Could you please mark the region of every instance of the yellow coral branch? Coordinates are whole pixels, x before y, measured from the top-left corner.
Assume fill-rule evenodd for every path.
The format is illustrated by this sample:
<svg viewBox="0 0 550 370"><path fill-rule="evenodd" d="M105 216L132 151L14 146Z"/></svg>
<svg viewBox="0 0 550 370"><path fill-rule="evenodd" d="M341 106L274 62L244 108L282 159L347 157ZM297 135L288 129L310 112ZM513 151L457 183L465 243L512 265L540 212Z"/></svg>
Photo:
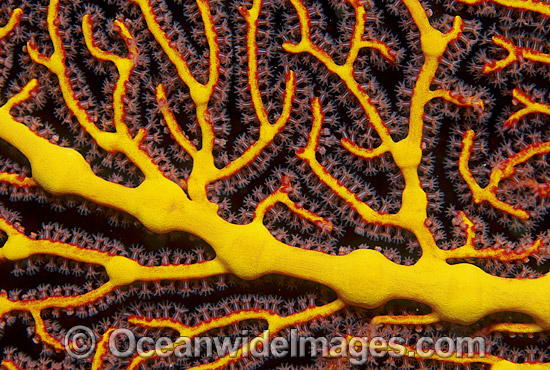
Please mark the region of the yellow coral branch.
<svg viewBox="0 0 550 370"><path fill-rule="evenodd" d="M542 246L542 239L538 239L536 240L528 246L519 251L509 251L498 248L493 248L475 249L475 224L468 218L464 212L459 211L456 220L460 226L466 233L466 241L464 245L456 249L451 250L447 250L444 252L447 259L472 258L495 259L503 262L508 262L516 260L521 260L529 257L539 252Z"/></svg>
<svg viewBox="0 0 550 370"><path fill-rule="evenodd" d="M100 338L97 344L97 348L92 360L91 370L101 370L103 367L103 359L108 353L110 343L110 335L114 332L115 328L111 328L105 332Z"/></svg>
<svg viewBox="0 0 550 370"><path fill-rule="evenodd" d="M441 348L431 349L391 342L385 344L380 344L374 345L374 341L366 341L362 339L353 343L352 339L358 337L346 334L348 345L355 346L356 351L364 351L363 346L367 347L372 353L388 353L392 356L412 358L419 362L427 360L459 365L470 365L474 363L481 363L489 365L489 369L496 370L546 370L550 369L550 364L540 361L517 363L508 361L501 357L485 353L485 347L477 347L475 340L471 342L464 340L456 343L456 348L445 350ZM466 352L462 346L466 344L468 348Z"/></svg>
<svg viewBox="0 0 550 370"><path fill-rule="evenodd" d="M440 63L441 58L447 49L449 44L455 41L462 32L464 27L464 22L459 16L455 16L452 28L447 33L443 33L432 27L426 14L420 2L413 0L405 0L404 2L420 32L420 41L425 60L423 65L417 78L410 104L411 108L409 120L409 133L407 139L414 143L414 146L419 145L422 137L424 110L425 105L432 99L438 95L438 92L433 92L430 87L432 83ZM446 96L443 92L442 97Z"/></svg>
<svg viewBox="0 0 550 370"><path fill-rule="evenodd" d="M381 315L374 317L371 321L371 325L378 325L382 324L389 325L424 325L436 323L440 321L439 316L435 313L431 313L424 315Z"/></svg>
<svg viewBox="0 0 550 370"><path fill-rule="evenodd" d="M90 304L103 297L112 291L117 287L108 282L100 287L78 296L55 296L29 301L13 301L8 298L5 293L0 294L0 316L15 310L19 311L40 312L49 308L60 308L58 307L73 308Z"/></svg>
<svg viewBox="0 0 550 370"><path fill-rule="evenodd" d="M495 332L503 332L521 334L531 334L541 332L545 330L542 327L536 324L530 323L496 323L482 329L481 332L489 334Z"/></svg>
<svg viewBox="0 0 550 370"><path fill-rule="evenodd" d="M506 120L503 124L505 128L511 128L515 126L519 120L524 119L528 114L538 113L550 115L550 105L542 103L535 102L532 98L519 88L515 88L512 92L513 98L513 103L515 106L518 102L526 106L525 107L514 113Z"/></svg>
<svg viewBox="0 0 550 370"><path fill-rule="evenodd" d="M419 239L425 241L422 245L423 257L429 258L438 255L438 249L429 230L424 224L426 217L427 199L418 177L418 168L422 155L421 143L425 105L432 99L438 96L459 102L459 98L454 98L450 92L434 92L430 88L441 58L450 43L456 41L463 29L464 23L460 17L455 17L452 29L444 34L432 27L424 10L419 2L415 0L404 1L420 31L421 45L426 60L418 76L411 103L411 112L409 120L409 132L407 138L397 143L393 141L388 130L370 99L361 89L353 77L353 65L359 49L365 45L363 40L365 8L360 2L350 1L356 13L356 21L347 59L345 65L337 65L327 53L312 42L310 32L311 24L307 9L300 0L293 0L292 3L297 12L300 23L301 39L297 45L287 42L282 47L287 51L293 53L307 52L315 57L333 73L339 76L359 102L382 140L382 144L376 149L362 149L346 138L341 141L342 145L351 152L365 159L370 159L389 151L403 175L406 184L402 199L402 206L397 215L380 214L361 202L350 192L340 184L316 161L315 154L319 137L321 111L315 98L312 104L314 115L314 122L307 147L296 152L298 156L309 164L317 176L360 214L364 221L377 224L391 224L412 231ZM472 99L463 103L472 105L479 109L483 109L483 103Z"/></svg>
<svg viewBox="0 0 550 370"><path fill-rule="evenodd" d="M341 145L347 150L351 153L363 159L368 160L379 157L389 151L389 146L384 143L373 149L369 149L360 147L355 143L348 138L341 138Z"/></svg>
<svg viewBox="0 0 550 370"><path fill-rule="evenodd" d="M71 244L56 241L32 239L26 236L21 228L17 228L4 219L0 219L0 229L8 235L8 239L0 250L0 259L6 259L14 261L40 254L58 256L93 265L100 265L104 267L110 280L98 288L78 296L50 296L36 300L16 301L8 299L5 293L0 294L0 317L7 313L15 310L28 311L34 316L37 336L45 343L58 350L64 350L62 344L48 333L40 314L44 309L56 307L73 308L87 305L92 303L114 290L117 286L130 284L136 281L150 281L198 279L226 273L225 267L218 261L214 260L188 265L148 266L141 265L135 261L125 257L112 255L106 252L91 250Z"/></svg>
<svg viewBox="0 0 550 370"><path fill-rule="evenodd" d="M20 92L9 99L4 106L0 107L0 137L21 151L30 162L34 181L47 191L56 195L73 194L81 196L94 202L125 211L135 216L152 230L162 230L157 228L164 222L159 219L171 215L186 213L192 205L180 187L164 177L149 176L138 188L128 188L102 179L94 174L89 165L82 156L75 150L58 146L41 137L13 117L9 111L12 107L30 98L38 85L37 80L30 80ZM156 205L155 213L146 211L150 208L149 201ZM179 224L186 217L180 216ZM142 151L138 151L139 155L145 155ZM129 139L128 143L133 142Z"/></svg>
<svg viewBox="0 0 550 370"><path fill-rule="evenodd" d="M211 178L215 178L215 174L219 171L215 166L212 152L214 147L215 138L213 121L208 108L208 103L219 80L219 71L220 65L219 48L216 29L208 0L197 0L197 5L203 21L205 34L209 48L209 78L207 83L202 84L193 76L185 59L174 44L163 30L157 20L156 15L151 3L147 0L131 0L140 7L149 30L175 67L181 80L188 86L191 98L195 104L197 120L202 134L202 142L201 149L196 152L193 157L193 169L187 183L189 195L191 199L215 211L217 207L208 200L207 193L205 188ZM167 121L172 119L166 110L162 113ZM185 142L184 135L176 134L181 142ZM186 144L187 151L191 153L191 146ZM161 93L157 88L157 100Z"/></svg>
<svg viewBox="0 0 550 370"><path fill-rule="evenodd" d="M477 112L481 113L484 110L485 106L484 102L480 98L468 97L464 96L452 91L441 89L439 89L432 92L432 98L441 98L456 105L461 106L466 106L474 108Z"/></svg>
<svg viewBox="0 0 550 370"><path fill-rule="evenodd" d="M519 207L513 206L498 199L496 195L497 187L500 180L512 175L514 166L527 160L538 153L534 148L526 148L521 152L516 154L507 160L497 168L495 168L491 171L490 182L485 188L481 188L473 176L468 164L473 150L474 134L474 130L469 130L463 134L462 146L462 150L459 157L459 172L466 182L472 194L473 200L477 205L486 201L494 207L515 217L525 220L529 218L531 214ZM550 150L550 144L544 146L546 147L541 152ZM540 146L545 144L536 144Z"/></svg>
<svg viewBox="0 0 550 370"><path fill-rule="evenodd" d="M482 73L486 74L494 72L498 72L507 67L517 62L521 62L523 60L528 60L534 62L539 62L545 64L550 64L550 55L530 48L517 46L513 44L513 42L507 38L501 35L497 35L492 37L492 40L495 44L502 47L509 53L507 57L501 60L487 62L482 68Z"/></svg>
<svg viewBox="0 0 550 370"><path fill-rule="evenodd" d="M127 57L120 57L109 51L102 51L95 43L92 28L92 21L90 15L86 14L83 18L82 25L82 30L86 44L92 56L102 61L108 61L113 63L117 68L119 75L113 94L114 123L116 131L120 134L130 138L130 134L128 128L124 122L124 105L123 100L125 97L127 88L134 65L134 56L138 54L136 43L125 24L119 20L115 20L116 27L126 44L129 53Z"/></svg>
<svg viewBox="0 0 550 370"><path fill-rule="evenodd" d="M248 28L246 37L248 61L248 84L251 95L253 106L260 124L259 139L251 145L237 158L229 163L223 169L217 169L213 164L213 159L210 146L205 147L205 139L203 130L203 146L200 151L193 156L194 162L193 170L188 181L190 197L194 200L200 201L204 204L208 204L205 188L207 184L217 180L230 177L249 164L271 143L276 135L280 133L289 120L292 109L292 103L295 95L296 83L293 71L287 72L282 112L274 124L269 123L267 111L263 103L259 87L258 66L258 49L256 40L257 34L257 24L261 8L261 1L255 1L251 9L240 7L240 11L247 23ZM200 106L196 106L199 124L203 119L206 125L211 125L209 113L201 110Z"/></svg>
<svg viewBox="0 0 550 370"><path fill-rule="evenodd" d="M312 107L313 119L312 126L306 147L300 149L295 152L297 156L310 166L315 175L335 193L340 197L360 215L364 221L369 223L390 224L398 224L396 216L389 214L384 214L374 211L372 208L362 201L335 178L332 176L324 166L320 164L316 158L316 154L320 136L321 129L324 117L320 101L317 97L312 100Z"/></svg>
<svg viewBox="0 0 550 370"><path fill-rule="evenodd" d="M59 0L51 0L48 7L48 11L47 22L49 34L55 50L51 56L47 56L39 51L37 45L33 42L27 42L27 48L29 55L34 62L45 66L58 77L60 87L66 104L70 111L77 119L81 125L96 141L100 146L109 151L113 150L114 142L114 134L103 132L97 127L85 109L82 108L76 96L71 84L65 62L65 53L63 43L60 35L58 26Z"/></svg>
<svg viewBox="0 0 550 370"><path fill-rule="evenodd" d="M8 34L12 32L19 23L23 14L23 10L20 8L16 8L12 13L6 25L2 27L0 27L0 40L4 39Z"/></svg>
<svg viewBox="0 0 550 370"><path fill-rule="evenodd" d="M190 265L144 266L129 258L121 256L115 256L106 252L88 249L75 245L47 239L41 240L32 239L26 236L21 228L17 228L7 221L0 217L0 229L8 235L8 239L0 250L0 257L13 261L27 258L33 255L41 254L59 256L76 261L105 267L110 282L113 286L126 285L136 281L154 281L174 279L196 279L226 273L227 271L217 259Z"/></svg>
<svg viewBox="0 0 550 370"><path fill-rule="evenodd" d="M388 129L371 99L356 81L353 75L353 65L358 55L360 49L364 47L370 47L380 51L384 57L389 57L390 62L395 60L395 53L390 50L388 46L379 41L367 41L363 39L365 26L365 6L358 1L349 1L354 8L356 21L347 58L345 64L341 65L336 64L331 56L325 51L313 43L310 32L311 22L307 9L301 0L291 0L299 18L301 33L301 38L300 42L296 44L287 41L283 45L283 49L290 53L309 53L325 65L328 70L339 76L346 85L351 93L356 97L366 114L369 120L384 143L389 144L393 142Z"/></svg>
<svg viewBox="0 0 550 370"><path fill-rule="evenodd" d="M2 360L1 364L0 365L2 369L7 370L24 370L23 368L17 365L14 361L10 360Z"/></svg>
<svg viewBox="0 0 550 370"><path fill-rule="evenodd" d="M0 182L9 184L22 188L34 187L38 184L31 178L23 176L18 174L2 172L0 170Z"/></svg>
<svg viewBox="0 0 550 370"><path fill-rule="evenodd" d="M28 53L33 61L46 67L57 76L64 100L72 114L76 117L80 124L102 148L110 152L122 152L148 177L152 179L163 177L158 167L146 153L139 148L139 144L131 139L127 126L123 123L124 115L123 99L133 64L132 57L120 58L108 52L101 51L94 45L91 27L91 21L88 15L83 18L83 30L87 46L92 54L99 59L115 62L119 72L119 79L115 89L113 106L115 113L115 124L117 132L113 133L100 130L87 112L82 106L73 89L67 67L65 63L65 52L62 39L59 33L59 0L50 0L47 20L48 30L55 50L51 56L47 56L39 52L37 46L31 42L27 43ZM136 55L135 46L127 28L122 22L117 22L119 29L128 46L130 53Z"/></svg>
<svg viewBox="0 0 550 370"><path fill-rule="evenodd" d="M208 0L197 0L197 4L204 24L205 31L210 53L209 79L206 84L202 84L196 80L190 70L187 62L163 30L157 21L155 12L149 0L130 0L141 8L143 16L147 24L149 30L175 67L181 80L189 87L191 97L197 105L206 105L211 97L214 87L218 84L220 63L219 54L219 47L217 39L216 31ZM201 126L204 141L214 134L206 127Z"/></svg>
<svg viewBox="0 0 550 370"><path fill-rule="evenodd" d="M266 213L270 209L277 203L283 203L294 213L300 217L313 223L323 229L332 230L332 224L328 219L319 216L315 213L308 210L304 209L302 204L294 202L289 198L288 193L290 183L288 179L286 184L284 180L282 186L266 198L259 202L254 215L254 221L262 223Z"/></svg>
<svg viewBox="0 0 550 370"><path fill-rule="evenodd" d="M251 95L253 106L260 124L259 138L255 143L245 150L243 154L220 170L212 180L229 177L250 163L272 142L274 137L284 128L290 118L296 87L295 75L293 71L289 71L286 76L286 83L282 111L279 117L274 124L269 123L268 114L262 100L259 83L258 68L258 48L257 44L258 22L262 4L262 0L254 0L252 8L248 9L240 6L239 10L245 19L248 27L246 38L246 44L248 60L248 84Z"/></svg>
<svg viewBox="0 0 550 370"><path fill-rule="evenodd" d="M52 347L57 351L64 351L65 349L61 341L51 335L46 329L46 325L41 317L40 310L30 310L35 322L35 332L42 342Z"/></svg>
<svg viewBox="0 0 550 370"><path fill-rule="evenodd" d="M163 30L158 22L151 3L147 0L131 0L140 7L149 30L175 67L181 80L188 86L191 97L196 106L196 116L202 135L202 147L194 155L193 169L187 184L189 195L194 201L199 202L213 210L218 208L209 202L205 188L208 182L203 179L212 177L212 173L217 172L212 152L214 147L215 137L212 119L208 107L208 103L219 80L219 71L220 65L219 50L216 29L208 0L197 0L197 5L203 21L205 34L209 47L209 78L206 84L201 83L192 75L187 62L174 44Z"/></svg>
<svg viewBox="0 0 550 370"><path fill-rule="evenodd" d="M32 79L23 86L23 88L8 100L0 109L4 112L11 117L10 111L14 107L33 97L37 90L39 85L37 79Z"/></svg>
<svg viewBox="0 0 550 370"><path fill-rule="evenodd" d="M181 128L176 121L175 117L168 105L165 88L162 84L159 84L156 89L156 97L162 114L169 129L170 133L174 139L192 158L196 157L197 150L193 143L190 141L182 131Z"/></svg>
<svg viewBox="0 0 550 370"><path fill-rule="evenodd" d="M274 312L268 310L256 309L237 311L225 316L214 318L207 322L203 322L193 326L185 325L168 318L158 319L149 319L137 316L129 316L128 322L134 325L147 328L170 328L178 332L181 337L185 337L191 339L199 335L207 332L213 329L226 327L247 320L262 320L267 322L268 328L258 338L272 338L281 330L291 326L294 326L314 320L321 317L327 317L342 309L346 306L340 299L325 305L316 307L310 307L301 312L286 316L282 316ZM217 369L221 369L243 357L244 353L249 353L253 345L255 345L255 340L254 339L240 347L237 351L229 353L223 357L213 362L196 366L191 368L195 370ZM135 356L126 370L136 369L142 364L154 356L153 352L140 356ZM165 348L165 350L173 350L181 344L176 341L173 347L169 348Z"/></svg>

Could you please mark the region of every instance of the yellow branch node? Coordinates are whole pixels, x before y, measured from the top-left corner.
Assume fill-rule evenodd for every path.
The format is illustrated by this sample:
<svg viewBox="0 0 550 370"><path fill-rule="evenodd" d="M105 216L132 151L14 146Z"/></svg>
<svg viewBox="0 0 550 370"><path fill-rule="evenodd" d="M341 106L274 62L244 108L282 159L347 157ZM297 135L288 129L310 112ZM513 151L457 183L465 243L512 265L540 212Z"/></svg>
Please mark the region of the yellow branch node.
<svg viewBox="0 0 550 370"><path fill-rule="evenodd" d="M86 111L80 105L79 101L76 97L65 65L65 54L63 44L58 27L59 0L50 0L48 8L47 24L50 37L54 47L54 51L51 56L47 56L39 52L36 44L28 41L27 48L29 55L34 62L45 66L58 77L60 87L66 104L70 111L74 115L85 130L106 150L112 150L112 136L99 130Z"/></svg>
<svg viewBox="0 0 550 370"><path fill-rule="evenodd" d="M375 211L369 206L358 198L357 195L348 190L341 182L332 176L325 167L320 164L316 158L316 150L319 143L321 128L324 117L319 98L312 99L312 107L313 119L312 126L306 147L297 150L296 155L310 166L317 177L350 206L358 212L365 222L383 224L397 224L397 219L395 215L387 214L383 214Z"/></svg>
<svg viewBox="0 0 550 370"><path fill-rule="evenodd" d="M322 229L332 230L332 224L328 219L319 216L315 213L308 210L304 209L302 204L294 202L289 198L288 194L290 183L289 179L283 179L283 183L279 189L278 189L266 198L261 201L256 208L254 215L254 222L264 223L263 222L266 212L278 203L283 203L294 213L300 217L313 223Z"/></svg>
<svg viewBox="0 0 550 370"><path fill-rule="evenodd" d="M102 61L108 61L114 63L119 73L119 77L117 81L113 95L114 122L117 133L128 140L130 136L128 129L124 122L124 107L123 100L125 96L127 87L134 66L133 58L138 52L136 45L130 33L125 24L117 20L115 22L116 27L123 38L129 51L129 55L126 58L117 56L111 52L102 50L97 47L93 38L92 23L90 15L86 14L83 18L83 32L86 44L91 54L96 58Z"/></svg>
<svg viewBox="0 0 550 370"><path fill-rule="evenodd" d="M209 80L207 84L202 84L195 79L192 74L186 61L166 34L162 29L156 19L156 15L149 0L131 0L141 8L143 16L147 24L149 30L175 67L181 80L189 87L191 97L197 106L202 105L206 105L212 96L213 88L218 84L220 63L219 56L219 46L217 40L216 31L208 0L197 0L197 4L204 24L205 33L210 50Z"/></svg>
<svg viewBox="0 0 550 370"><path fill-rule="evenodd" d="M282 46L284 50L290 53L301 53L306 52L318 59L329 71L339 76L346 85L351 93L356 97L366 114L369 120L384 143L389 144L393 142L388 129L373 102L353 76L353 65L357 58L360 49L364 47L372 47L381 51L383 56L387 56L393 61L396 55L390 51L389 47L385 46L382 42L372 42L363 40L365 19L365 9L363 5L356 1L349 1L354 8L356 17L352 39L350 41L350 48L344 65L338 65L328 53L313 43L310 33L311 21L307 9L301 0L290 0L297 13L300 22L301 36L300 43L296 44L287 41Z"/></svg>
<svg viewBox="0 0 550 370"><path fill-rule="evenodd" d="M487 62L482 68L482 73L486 74L494 72L498 72L507 67L517 62L520 62L524 60L528 60L532 62L537 62L545 64L550 64L550 55L540 52L540 51L525 47L521 47L514 45L512 41L501 35L497 35L492 37L492 40L495 44L502 47L509 53L507 57L501 60Z"/></svg>
<svg viewBox="0 0 550 370"><path fill-rule="evenodd" d="M475 227L473 222L468 218L464 212L459 211L455 220L459 224L461 228L465 229L466 235L466 241L464 245L456 249L444 251L447 259L472 258L494 259L504 262L508 262L516 260L522 260L531 256L539 252L542 246L542 239L537 239L528 246L519 251L511 251L495 248L475 249Z"/></svg>
<svg viewBox="0 0 550 370"><path fill-rule="evenodd" d="M102 51L95 47L92 36L91 21L90 16L85 16L83 20L83 30L87 46L92 54L102 60L112 61L116 64L120 74L114 94L113 106L115 118L116 133L106 132L99 129L92 118L83 107L79 99L74 92L65 61L65 52L62 39L59 33L59 0L50 0L47 20L48 30L55 50L51 56L47 56L39 52L37 46L31 42L27 43L28 54L34 62L45 66L57 76L64 100L71 113L76 117L79 123L92 137L100 147L110 152L123 152L148 178L158 178L162 175L158 167L146 153L139 149L138 144L131 139L127 127L123 122L124 118L124 109L122 101L126 90L126 83L129 78L133 64L133 58L130 54L127 58L119 58L111 53ZM122 22L116 22L121 34L125 40L131 54L137 55L136 45L132 40L128 30Z"/></svg>
<svg viewBox="0 0 550 370"><path fill-rule="evenodd" d="M550 115L550 105L543 103L539 103L535 102L532 98L519 88L515 88L512 92L513 99L512 103L516 105L520 103L526 106L525 107L514 113L503 123L503 126L508 129L514 127L518 121L524 118L530 114L543 114Z"/></svg>
<svg viewBox="0 0 550 370"><path fill-rule="evenodd" d="M497 186L501 179L504 179L512 175L514 166L525 161L537 153L527 149L526 154L531 154L529 158L524 155L517 154L510 158L499 168L495 168L491 171L490 182L485 188L481 188L473 176L468 164L473 150L474 136L473 130L469 130L463 135L462 150L459 157L459 172L466 182L472 194L473 200L477 205L486 201L494 207L515 217L526 220L530 217L529 213L519 207L515 207L500 200L496 197Z"/></svg>
<svg viewBox="0 0 550 370"><path fill-rule="evenodd" d="M296 90L296 80L293 70L289 71L286 75L285 88L282 111L275 123L271 124L268 118L268 113L263 103L261 94L258 67L258 47L257 43L258 21L262 4L262 0L254 0L252 8L248 9L244 7L239 8L240 13L245 19L247 26L246 44L248 61L248 85L257 119L260 122L259 139L249 147L236 159L232 161L219 171L215 171L211 177L206 178L206 182L211 182L220 179L230 177L249 164L271 143L276 135L280 133L288 122L292 111L292 105Z"/></svg>

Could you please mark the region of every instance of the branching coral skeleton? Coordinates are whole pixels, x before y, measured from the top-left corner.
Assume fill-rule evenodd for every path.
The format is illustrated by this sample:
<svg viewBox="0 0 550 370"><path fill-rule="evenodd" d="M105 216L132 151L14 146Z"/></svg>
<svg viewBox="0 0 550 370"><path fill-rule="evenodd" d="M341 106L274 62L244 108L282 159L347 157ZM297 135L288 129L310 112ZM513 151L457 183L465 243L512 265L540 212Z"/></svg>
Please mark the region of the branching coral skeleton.
<svg viewBox="0 0 550 370"><path fill-rule="evenodd" d="M145 129L133 136L125 122L125 98L138 51L132 34L123 20L116 20L116 27L127 48L123 57L96 46L94 39L93 18L86 14L82 20L82 30L88 50L98 60L115 65L118 75L113 94L114 132L103 131L79 101L68 75L63 44L58 25L60 0L49 0L47 23L54 54L44 55L34 42L28 41L27 50L34 63L43 65L57 77L65 103L80 125L102 149L110 153L122 153L141 170L145 178L139 186L131 188L107 181L95 175L87 161L76 150L56 145L21 123L11 114L14 107L32 98L41 85L36 79L31 80L0 108L0 137L20 151L31 162L32 178L10 173L0 173L0 181L19 188L39 187L54 195L76 195L92 202L131 214L152 232L184 231L200 237L216 251L215 259L201 263L158 266L144 266L129 258L87 249L77 245L48 239L40 240L26 235L23 228L4 219L0 219L0 228L8 237L0 252L0 259L16 261L35 255L50 255L104 267L109 278L105 284L82 295L13 301L4 292L0 296L0 316L13 311L26 311L33 317L37 339L57 350L64 350L61 341L48 333L40 312L53 307L73 308L94 302L117 288L138 281L189 280L229 274L245 279L255 279L267 274L281 274L322 284L334 290L339 298L331 303L286 316L265 310L242 310L191 327L169 319L151 319L135 316L129 318L130 323L138 327L170 328L191 337L248 319L265 320L271 336L288 327L331 315L348 306L376 308L393 299L408 299L428 305L432 311L425 315L384 315L373 318L372 325L425 325L440 322L471 324L492 313L510 311L529 315L533 324L498 323L486 330L528 333L550 330L550 274L531 279L507 279L490 275L473 265L465 263L449 264L450 259L492 259L504 262L525 259L537 253L545 246L539 238L523 251L509 253L497 248L475 249L475 226L464 211L460 211L457 220L466 236L466 243L457 249L443 250L438 247L429 226L427 211L428 199L418 174L423 154L422 140L426 105L437 99L483 112L485 105L481 99L463 96L455 91L431 88L444 53L461 36L465 22L457 16L446 34L432 26L428 15L419 0L402 0L418 30L424 60L412 92L407 137L397 141L393 138L375 103L354 76L354 65L362 48L371 49L391 63L396 60L396 52L382 41L367 39L365 35L366 10L363 1L350 0L356 19L344 64L338 64L329 53L315 43L311 35L312 23L306 6L302 0L290 0L298 16L301 39L283 43L282 48L290 54L309 54L340 79L359 104L382 142L377 148L365 148L346 137L339 144L353 155L367 161L389 153L405 181L401 207L396 214L377 211L344 185L320 162L318 148L324 121L323 102L318 96L311 99L311 129L306 145L296 150L296 154L328 188L358 214L364 223L396 227L413 233L422 249L422 257L412 266L396 265L374 249L359 249L341 257L293 247L275 238L263 224L265 214L277 203L282 203L294 214L329 233L332 227L330 221L292 200L288 190L289 179L283 179L281 186L257 205L253 221L245 225L230 224L218 215L218 206L209 200L206 187L216 181L231 177L254 161L289 123L297 83L294 71L287 71L282 109L278 118L272 123L263 102L259 82L257 32L262 0L253 0L251 6L238 9L247 24L248 87L259 126L259 137L240 156L222 168L215 167L213 152L215 137L209 104L219 80L219 53L218 36L208 0L197 0L209 51L208 82L202 83L194 77L186 60L160 26L154 9L148 0L132 0L141 10L149 30L176 69L178 77L187 85L196 110L202 145L199 149L181 128L168 102L166 88L161 83L156 86L155 95L166 126L174 141L192 158L193 167L188 179L174 184L142 147ZM493 207L520 219L528 219L530 215L518 205L508 204L498 199L496 193L500 182L513 174L515 167L538 155L550 153L550 143L532 144L491 170L489 183L484 189L479 186L468 167L476 133L472 129L464 134L459 167L476 203L487 202ZM532 62L549 63L548 55L514 45L504 37L494 36L493 42L509 51L508 58L484 66L483 73L491 73L523 59ZM514 363L492 355L483 359L432 358L436 361L458 364L485 363L492 369L542 369L550 366L542 363ZM550 114L550 106L537 102L520 89L514 89L514 98L525 107L511 116L504 125L511 127L529 114ZM536 0L492 1L500 5L550 15L550 5ZM94 357L92 369L100 369L111 329L104 332ZM8 37L21 19L22 11L16 8L6 26L0 29L0 39ZM223 369L240 358L237 354L192 369ZM129 363L128 369L137 368L149 359L137 357ZM20 368L14 361L4 360L1 368L9 370ZM481 4L484 0L460 1L469 5Z"/></svg>

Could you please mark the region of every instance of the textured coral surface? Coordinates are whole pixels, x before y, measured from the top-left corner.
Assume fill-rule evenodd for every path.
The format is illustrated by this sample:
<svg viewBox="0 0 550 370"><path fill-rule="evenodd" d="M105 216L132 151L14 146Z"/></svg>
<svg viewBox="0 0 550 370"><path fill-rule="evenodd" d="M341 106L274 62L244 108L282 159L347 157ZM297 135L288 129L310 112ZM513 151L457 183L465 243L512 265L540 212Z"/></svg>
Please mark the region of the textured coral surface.
<svg viewBox="0 0 550 370"><path fill-rule="evenodd" d="M550 369L549 339L550 325L550 163L549 28L550 3L536 0L326 0L104 0L4 0L0 5L0 343L1 369L324 369L419 368ZM369 356L361 365L342 354L254 358L247 355L257 338L291 337L291 329L305 337L403 337L408 356ZM124 327L142 337L236 337L247 331L248 340L228 355L163 356L175 348L120 359L109 351L109 335ZM424 360L415 345L422 335L430 338L477 336L484 338L488 355L468 358L435 354ZM97 345L88 358L75 358L64 337L76 324L92 328Z"/></svg>

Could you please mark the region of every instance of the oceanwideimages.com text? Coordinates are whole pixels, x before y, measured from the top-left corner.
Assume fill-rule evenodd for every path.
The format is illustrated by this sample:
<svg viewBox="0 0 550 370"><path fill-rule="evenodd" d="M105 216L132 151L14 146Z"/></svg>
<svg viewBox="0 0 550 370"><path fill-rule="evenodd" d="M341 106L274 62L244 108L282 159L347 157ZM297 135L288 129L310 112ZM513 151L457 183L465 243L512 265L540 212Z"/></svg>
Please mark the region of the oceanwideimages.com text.
<svg viewBox="0 0 550 370"><path fill-rule="evenodd" d="M115 329L110 335L108 343L110 353L118 358L128 358L138 356L145 358L173 356L191 358L209 357L215 355L222 357L228 356L234 358L250 357L259 358L282 358L286 357L297 358L313 357L348 358L352 364L364 364L370 356L377 358L388 356L396 358L405 356L423 358L431 358L435 356L442 359L452 357L481 358L485 356L485 340L480 337L440 337L436 339L429 337L420 337L413 345L407 344L404 338L398 336L387 338L378 336L371 338L366 337L338 336L330 338L324 337L299 336L297 329L292 329L289 337L273 336L266 330L261 336L250 336L246 330L239 336L230 336L208 337L204 336L188 337L182 336L178 338L137 336L129 328ZM82 359L90 356L95 351L96 341L93 332L85 326L77 326L68 331L65 340L65 348L71 356Z"/></svg>

